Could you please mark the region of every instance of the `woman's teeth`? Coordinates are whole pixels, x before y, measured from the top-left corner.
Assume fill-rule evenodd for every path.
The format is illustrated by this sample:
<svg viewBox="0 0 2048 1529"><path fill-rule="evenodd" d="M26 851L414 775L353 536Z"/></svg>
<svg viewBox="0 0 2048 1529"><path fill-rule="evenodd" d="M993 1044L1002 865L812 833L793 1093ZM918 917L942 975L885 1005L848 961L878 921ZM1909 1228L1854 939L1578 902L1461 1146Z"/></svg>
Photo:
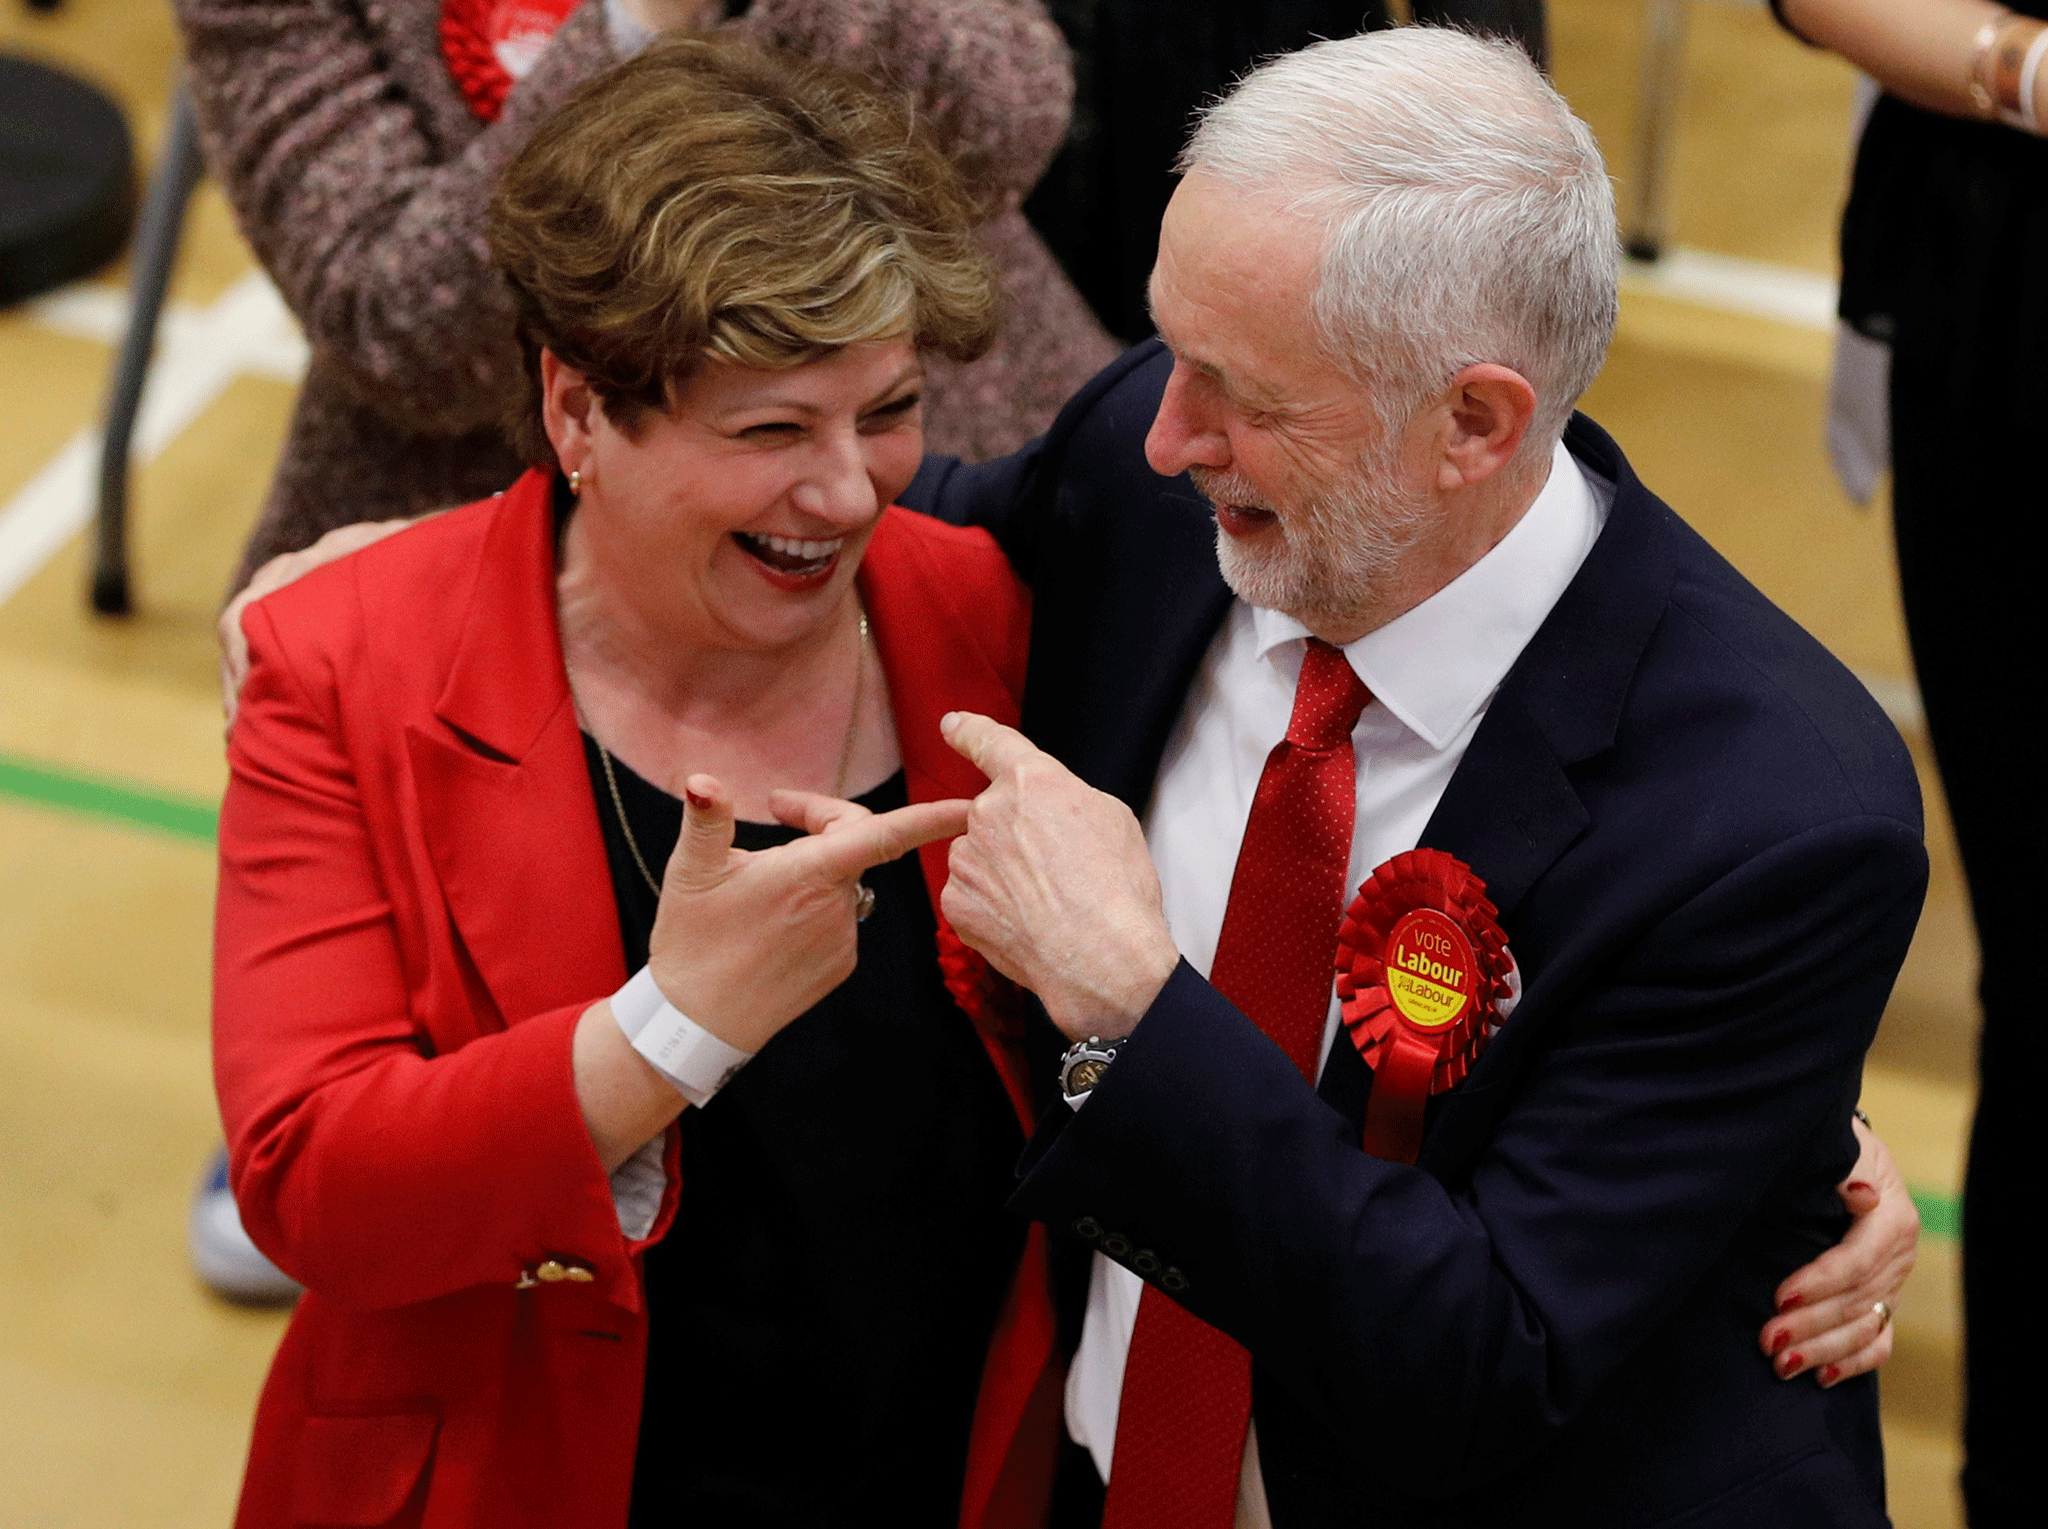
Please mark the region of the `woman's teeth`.
<svg viewBox="0 0 2048 1529"><path fill-rule="evenodd" d="M779 570L791 572L811 571L821 567L842 549L844 538L825 540L807 540L735 531L735 536L749 553Z"/></svg>

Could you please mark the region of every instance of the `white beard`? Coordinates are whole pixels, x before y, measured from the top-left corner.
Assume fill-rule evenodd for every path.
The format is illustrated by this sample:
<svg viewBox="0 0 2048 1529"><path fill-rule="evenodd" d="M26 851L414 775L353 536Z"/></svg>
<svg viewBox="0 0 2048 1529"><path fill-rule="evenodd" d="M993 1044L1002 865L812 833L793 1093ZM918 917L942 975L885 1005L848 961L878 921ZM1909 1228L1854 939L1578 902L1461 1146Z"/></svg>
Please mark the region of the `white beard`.
<svg viewBox="0 0 2048 1529"><path fill-rule="evenodd" d="M1270 502L1244 477L1192 466L1189 477L1211 502L1272 510L1278 521L1254 548L1218 527L1217 550L1220 569L1232 592L1252 605L1281 611L1311 626L1347 626L1369 603L1374 585L1388 576L1431 524L1429 503L1399 486L1392 452L1376 445L1361 452L1352 470L1334 484L1307 483L1291 503Z"/></svg>

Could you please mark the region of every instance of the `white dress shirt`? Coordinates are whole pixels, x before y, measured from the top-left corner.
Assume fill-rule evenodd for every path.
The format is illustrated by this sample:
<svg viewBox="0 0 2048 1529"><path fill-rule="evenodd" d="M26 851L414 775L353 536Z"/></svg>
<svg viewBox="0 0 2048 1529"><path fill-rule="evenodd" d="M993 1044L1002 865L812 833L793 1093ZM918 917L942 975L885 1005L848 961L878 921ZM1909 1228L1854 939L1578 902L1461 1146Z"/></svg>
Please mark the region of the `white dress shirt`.
<svg viewBox="0 0 2048 1529"><path fill-rule="evenodd" d="M1614 487L1583 469L1559 443L1543 490L1506 537L1462 575L1429 599L1342 650L1372 696L1353 733L1357 778L1356 810L1347 886L1355 888L1390 857L1415 847L1501 682L1578 570L1604 526ZM1289 616L1237 601L1205 655L1166 748L1145 825L1148 846L1161 878L1168 927L1185 960L1206 977L1218 944L1236 859L1266 757L1287 731L1308 630ZM1105 1483L1110 1474L1124 1368L1143 1285L1137 1276L1098 1253L1094 1260L1082 1339L1068 1378L1064 1408L1069 1435L1088 1448ZM1249 1440L1237 1514L1240 1526L1268 1523L1255 1446ZM1334 978L1318 1068L1341 1029Z"/></svg>

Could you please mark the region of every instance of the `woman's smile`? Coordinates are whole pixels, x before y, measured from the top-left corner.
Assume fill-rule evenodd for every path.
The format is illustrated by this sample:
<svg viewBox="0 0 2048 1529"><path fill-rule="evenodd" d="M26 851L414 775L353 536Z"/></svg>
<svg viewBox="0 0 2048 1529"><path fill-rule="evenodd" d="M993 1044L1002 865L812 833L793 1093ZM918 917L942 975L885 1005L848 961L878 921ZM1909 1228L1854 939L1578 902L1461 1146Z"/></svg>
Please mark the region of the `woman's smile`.
<svg viewBox="0 0 2048 1529"><path fill-rule="evenodd" d="M805 540L736 530L731 536L742 550L759 565L762 575L778 589L795 592L821 587L830 580L846 538L842 536L826 540Z"/></svg>

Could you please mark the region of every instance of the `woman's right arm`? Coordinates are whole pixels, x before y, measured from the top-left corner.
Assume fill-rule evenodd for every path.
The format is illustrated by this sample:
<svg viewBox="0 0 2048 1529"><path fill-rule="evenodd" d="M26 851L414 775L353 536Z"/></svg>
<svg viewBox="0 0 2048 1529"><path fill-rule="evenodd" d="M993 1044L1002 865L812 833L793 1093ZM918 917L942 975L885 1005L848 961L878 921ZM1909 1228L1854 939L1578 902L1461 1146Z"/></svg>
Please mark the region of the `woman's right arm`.
<svg viewBox="0 0 2048 1529"><path fill-rule="evenodd" d="M422 888L413 885L392 805L394 763L349 746L337 676L362 656L286 646L267 604L245 615L253 663L229 749L230 779L221 812L214 993L215 1072L238 1204L251 1239L300 1282L342 1305L378 1308L414 1303L480 1285L514 1285L544 1258L572 1260L594 1271L599 1293L630 1305L638 1297L607 1174L584 1127L571 1062L574 1033L591 995L566 991L556 1007L502 1027L479 975L464 962L438 960L400 930L422 926Z"/></svg>
<svg viewBox="0 0 2048 1529"><path fill-rule="evenodd" d="M1957 117L1976 118L1982 115L1970 88L1978 35L1985 24L2010 13L1990 0L1776 0L1781 19L1800 36L1843 57L1874 78L1888 92L1925 109ZM2048 96L2044 96L2045 79L2037 84L2037 113L2048 123Z"/></svg>

